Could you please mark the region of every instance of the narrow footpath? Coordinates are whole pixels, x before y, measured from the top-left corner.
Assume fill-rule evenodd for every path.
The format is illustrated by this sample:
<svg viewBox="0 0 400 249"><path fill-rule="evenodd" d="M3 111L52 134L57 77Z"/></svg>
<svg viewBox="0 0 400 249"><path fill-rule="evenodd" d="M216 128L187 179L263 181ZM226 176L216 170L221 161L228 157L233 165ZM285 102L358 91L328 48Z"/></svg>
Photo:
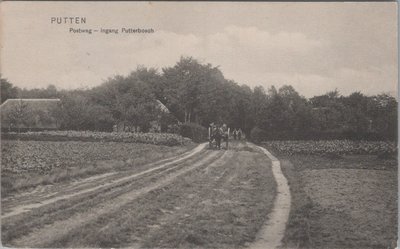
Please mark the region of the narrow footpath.
<svg viewBox="0 0 400 249"><path fill-rule="evenodd" d="M280 161L267 150L265 148L251 144L252 143L247 143L249 147L255 147L261 150L272 162L272 169L274 177L277 183L277 194L272 212L268 215L268 219L262 228L259 232L254 243L249 246L249 249L274 249L279 247L284 236L287 222L289 217L291 202L291 197L287 179L286 179L281 170Z"/></svg>

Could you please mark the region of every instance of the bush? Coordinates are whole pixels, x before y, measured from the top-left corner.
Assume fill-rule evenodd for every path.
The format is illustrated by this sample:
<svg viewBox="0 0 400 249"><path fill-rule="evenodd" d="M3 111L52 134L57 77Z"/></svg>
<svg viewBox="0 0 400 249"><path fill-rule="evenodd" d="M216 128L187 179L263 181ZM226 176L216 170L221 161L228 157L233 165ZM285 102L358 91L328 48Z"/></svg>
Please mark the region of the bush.
<svg viewBox="0 0 400 249"><path fill-rule="evenodd" d="M261 142L263 139L264 141L265 135L266 137L266 132L258 127L254 127L251 131L250 133L250 137L251 141L257 144Z"/></svg>
<svg viewBox="0 0 400 249"><path fill-rule="evenodd" d="M195 142L204 142L208 140L208 130L204 127L198 124L194 123L185 123L180 126L180 134L182 137L186 137L191 139Z"/></svg>
<svg viewBox="0 0 400 249"><path fill-rule="evenodd" d="M173 125L168 125L167 132L169 133L176 134L180 134L180 126L177 124L171 124Z"/></svg>

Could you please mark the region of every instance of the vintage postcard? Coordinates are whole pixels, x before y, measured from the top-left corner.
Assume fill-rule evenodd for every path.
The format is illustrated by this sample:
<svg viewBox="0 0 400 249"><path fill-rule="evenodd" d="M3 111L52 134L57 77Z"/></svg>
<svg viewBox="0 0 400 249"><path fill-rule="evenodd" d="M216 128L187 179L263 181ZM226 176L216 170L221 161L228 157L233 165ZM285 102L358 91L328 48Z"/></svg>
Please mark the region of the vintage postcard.
<svg viewBox="0 0 400 249"><path fill-rule="evenodd" d="M396 2L117 2L45 1L41 2L3 1L0 6L1 141L1 242L3 247L22 248L245 248L253 249L300 248L355 249L396 248L398 236L398 8Z"/></svg>

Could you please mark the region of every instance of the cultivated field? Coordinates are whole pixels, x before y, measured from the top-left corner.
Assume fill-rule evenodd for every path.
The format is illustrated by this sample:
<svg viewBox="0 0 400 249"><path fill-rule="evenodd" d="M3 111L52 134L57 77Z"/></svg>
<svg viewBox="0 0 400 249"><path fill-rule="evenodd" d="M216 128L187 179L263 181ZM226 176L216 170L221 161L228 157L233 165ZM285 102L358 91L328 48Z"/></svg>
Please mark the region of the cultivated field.
<svg viewBox="0 0 400 249"><path fill-rule="evenodd" d="M49 185L41 185L16 192L10 191L9 196L2 196L2 241L4 246L21 247L97 247L191 248L195 247L210 248L240 248L252 242L272 207L275 196L276 184L272 175L270 160L255 147L241 143L232 144L230 150L207 150L204 144L193 147L169 147L157 146L146 149L145 145L129 144L123 143L123 147L129 146L130 151L122 155L117 154L119 143L97 143L93 143L101 165L108 165L107 161L102 161L107 155L121 158L121 164L116 163L112 166L103 166L108 169L101 174L91 175L81 178L68 179ZM17 141L2 141L6 147L21 146L25 152L14 156L25 157L19 166L20 170L16 173L7 167L5 179L10 175L18 179L19 175L29 174L31 168L25 169L24 161L34 161L39 147L50 151L42 157L52 162L60 157L64 161L77 160L76 166L70 170L83 168L86 164L78 159L91 152L91 145L80 142L20 142L25 145L16 145ZM42 170L38 165L38 170L45 177L62 165L54 168ZM63 157L55 152L62 149L76 151L67 154ZM97 163L93 153L91 163ZM143 155L143 161L134 161ZM58 143L68 143L70 147L63 145Z"/></svg>
<svg viewBox="0 0 400 249"><path fill-rule="evenodd" d="M148 144L127 143L115 142L92 142L70 141L31 141L9 140L2 140L1 145L2 150L1 163L1 193L3 197L7 196L15 192L42 185L47 185L105 173L120 172L126 170L140 170L144 164L164 158L180 154L194 147L194 144L188 143L184 146L160 146Z"/></svg>
<svg viewBox="0 0 400 249"><path fill-rule="evenodd" d="M263 143L266 147L279 154L290 155L355 155L394 155L397 151L397 146L395 142L385 141L362 141L340 140L330 140L308 141L303 141L272 141Z"/></svg>
<svg viewBox="0 0 400 249"><path fill-rule="evenodd" d="M125 132L106 132L84 131L65 130L67 131L49 131L27 132L19 133L13 132L1 133L2 139L34 140L32 141L85 141L114 142L142 143L147 144L162 145L173 146L190 144L191 140L176 134L164 133L147 133Z"/></svg>
<svg viewBox="0 0 400 249"><path fill-rule="evenodd" d="M383 142L356 142L330 141L325 144L321 141L317 142L286 142L269 142L265 146L275 153L281 160L282 169L289 181L292 197L292 207L284 241L284 247L296 248L395 248L397 236L397 163L394 144ZM344 151L342 146L347 145L348 150ZM307 148L311 144L320 144L316 146Z"/></svg>

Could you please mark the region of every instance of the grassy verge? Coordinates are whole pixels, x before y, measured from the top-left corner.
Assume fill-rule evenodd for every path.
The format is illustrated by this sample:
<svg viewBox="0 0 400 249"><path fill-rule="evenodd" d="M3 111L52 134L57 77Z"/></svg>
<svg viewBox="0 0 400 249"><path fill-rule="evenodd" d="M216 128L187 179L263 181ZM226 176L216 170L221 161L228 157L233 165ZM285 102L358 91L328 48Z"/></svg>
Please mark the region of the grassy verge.
<svg viewBox="0 0 400 249"><path fill-rule="evenodd" d="M137 168L139 168L145 164L180 154L194 147L194 144L173 147L156 145L112 142L84 142L70 141L66 142L34 141L12 141L2 140L2 147L1 168L2 172L1 177L1 193L3 198L13 193L26 190L40 185L53 184L104 173L115 172Z"/></svg>
<svg viewBox="0 0 400 249"><path fill-rule="evenodd" d="M310 213L312 209L313 205L311 200L304 191L302 182L296 169L290 161L283 159L281 162L281 168L285 176L288 180L289 185L291 194L291 209L283 241L285 248L312 248L312 240L310 232Z"/></svg>
<svg viewBox="0 0 400 249"><path fill-rule="evenodd" d="M282 169L289 182L292 196L292 206L284 240L284 248L372 248L394 248L397 238L397 160L382 160L373 155L351 155L333 159L323 156L292 155L292 156L277 155L281 160Z"/></svg>

